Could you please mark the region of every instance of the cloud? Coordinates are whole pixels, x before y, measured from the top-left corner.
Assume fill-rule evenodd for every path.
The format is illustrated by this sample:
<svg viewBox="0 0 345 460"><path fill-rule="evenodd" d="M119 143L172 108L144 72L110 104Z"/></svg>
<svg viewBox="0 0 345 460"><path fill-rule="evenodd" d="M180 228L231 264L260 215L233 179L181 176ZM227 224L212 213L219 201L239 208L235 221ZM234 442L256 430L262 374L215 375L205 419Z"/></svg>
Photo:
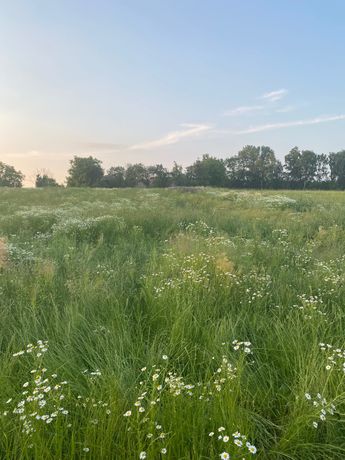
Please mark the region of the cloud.
<svg viewBox="0 0 345 460"><path fill-rule="evenodd" d="M199 136L201 134L211 130L212 126L208 124L181 124L182 129L172 132L158 139L140 143L139 144L135 144L129 147L129 150L147 150L156 148L168 145L174 144L186 138Z"/></svg>
<svg viewBox="0 0 345 460"><path fill-rule="evenodd" d="M89 150L96 150L101 151L116 150L125 149L127 146L123 144L120 144L108 142L96 142L91 141L89 142L81 142L80 145L83 148Z"/></svg>
<svg viewBox="0 0 345 460"><path fill-rule="evenodd" d="M36 150L32 150L30 151L24 152L8 153L4 153L3 155L4 157L13 158L20 158L18 159L25 158L35 158L43 156L43 153L40 152Z"/></svg>
<svg viewBox="0 0 345 460"><path fill-rule="evenodd" d="M284 106L276 109L275 111L278 113L286 113L296 110L296 107L295 107L291 105L287 105L289 106Z"/></svg>
<svg viewBox="0 0 345 460"><path fill-rule="evenodd" d="M228 110L223 113L224 116L233 116L246 114L263 110L269 108L268 104L279 100L283 98L289 91L285 89L279 89L279 90L268 92L264 94L258 98L264 101L265 105L258 105L240 106L233 109ZM279 110L282 112L287 112L291 110L291 106Z"/></svg>
<svg viewBox="0 0 345 460"><path fill-rule="evenodd" d="M279 100L283 98L288 92L289 91L283 88L275 91L268 92L263 94L263 95L259 98L270 102L274 102Z"/></svg>
<svg viewBox="0 0 345 460"><path fill-rule="evenodd" d="M231 116L240 115L257 111L261 110L265 108L265 106L259 105L254 105L252 106L242 106L229 110L225 112L224 113L225 116Z"/></svg>
<svg viewBox="0 0 345 460"><path fill-rule="evenodd" d="M314 125L329 122L341 120L345 120L345 114L339 114L341 115L327 116L321 116L311 119L299 120L287 122L275 123L268 124L255 126L247 128L243 130L237 131L236 135L237 134L243 134L254 133L277 129L293 127L297 126Z"/></svg>

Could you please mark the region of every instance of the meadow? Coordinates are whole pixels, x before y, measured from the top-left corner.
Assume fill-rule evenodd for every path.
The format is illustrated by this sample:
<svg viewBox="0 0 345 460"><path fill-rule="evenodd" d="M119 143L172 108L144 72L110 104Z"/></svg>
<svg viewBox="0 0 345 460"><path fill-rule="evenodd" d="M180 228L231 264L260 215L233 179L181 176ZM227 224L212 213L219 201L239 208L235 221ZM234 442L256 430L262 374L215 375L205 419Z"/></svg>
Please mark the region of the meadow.
<svg viewBox="0 0 345 460"><path fill-rule="evenodd" d="M4 189L0 191L0 459L121 459L275 459L345 459L345 296L345 192L255 191L216 189Z"/></svg>

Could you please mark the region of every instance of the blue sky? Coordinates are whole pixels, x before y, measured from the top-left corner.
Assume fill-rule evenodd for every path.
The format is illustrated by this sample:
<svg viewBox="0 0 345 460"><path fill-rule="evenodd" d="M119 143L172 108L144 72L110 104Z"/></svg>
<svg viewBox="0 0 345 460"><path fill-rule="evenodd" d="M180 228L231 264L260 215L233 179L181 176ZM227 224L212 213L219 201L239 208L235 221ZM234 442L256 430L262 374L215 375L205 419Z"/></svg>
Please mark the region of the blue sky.
<svg viewBox="0 0 345 460"><path fill-rule="evenodd" d="M146 164L162 163L169 167L175 159L186 166L205 152L221 157L233 155L245 144L270 145L281 160L294 144L320 153L345 149L345 88L344 31L345 4L343 0L322 1L314 0L191 0L37 1L0 1L0 160L22 169L29 183L37 168L47 168L61 181L65 176L72 155L93 154L104 161L105 166L138 162Z"/></svg>

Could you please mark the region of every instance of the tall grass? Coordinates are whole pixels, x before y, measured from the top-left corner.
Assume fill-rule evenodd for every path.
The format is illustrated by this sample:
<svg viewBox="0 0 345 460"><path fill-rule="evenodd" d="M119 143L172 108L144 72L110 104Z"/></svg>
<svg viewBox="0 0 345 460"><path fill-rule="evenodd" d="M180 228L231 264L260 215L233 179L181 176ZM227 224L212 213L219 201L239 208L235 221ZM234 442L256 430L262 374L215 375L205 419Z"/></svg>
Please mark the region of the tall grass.
<svg viewBox="0 0 345 460"><path fill-rule="evenodd" d="M345 277L345 195L341 192L252 192L211 189L185 190L0 190L0 458L9 459L227 459L345 459L344 311Z"/></svg>

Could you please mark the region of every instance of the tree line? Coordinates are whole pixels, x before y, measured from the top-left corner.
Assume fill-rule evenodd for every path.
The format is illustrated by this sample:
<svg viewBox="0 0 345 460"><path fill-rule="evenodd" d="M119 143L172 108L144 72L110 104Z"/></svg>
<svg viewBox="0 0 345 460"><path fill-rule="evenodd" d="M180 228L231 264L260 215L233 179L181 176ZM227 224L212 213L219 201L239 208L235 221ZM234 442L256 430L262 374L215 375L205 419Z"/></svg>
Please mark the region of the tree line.
<svg viewBox="0 0 345 460"><path fill-rule="evenodd" d="M301 150L297 147L292 148L284 159L284 163L277 159L273 150L267 146L258 146L246 145L235 155L224 159L220 159L206 154L185 168L175 162L170 170L160 164L152 166L145 166L141 163L127 165L126 167L114 166L105 171L100 160L92 156L86 157L75 156L70 162L70 166L66 180L67 187L100 187L107 188L140 187L207 186L221 187L248 188L336 189L345 189L345 150L327 154L318 154L311 150ZM24 177L20 171L16 171L13 167L0 162L0 186L21 187ZM59 186L55 179L46 173L36 175L35 187L46 187Z"/></svg>

